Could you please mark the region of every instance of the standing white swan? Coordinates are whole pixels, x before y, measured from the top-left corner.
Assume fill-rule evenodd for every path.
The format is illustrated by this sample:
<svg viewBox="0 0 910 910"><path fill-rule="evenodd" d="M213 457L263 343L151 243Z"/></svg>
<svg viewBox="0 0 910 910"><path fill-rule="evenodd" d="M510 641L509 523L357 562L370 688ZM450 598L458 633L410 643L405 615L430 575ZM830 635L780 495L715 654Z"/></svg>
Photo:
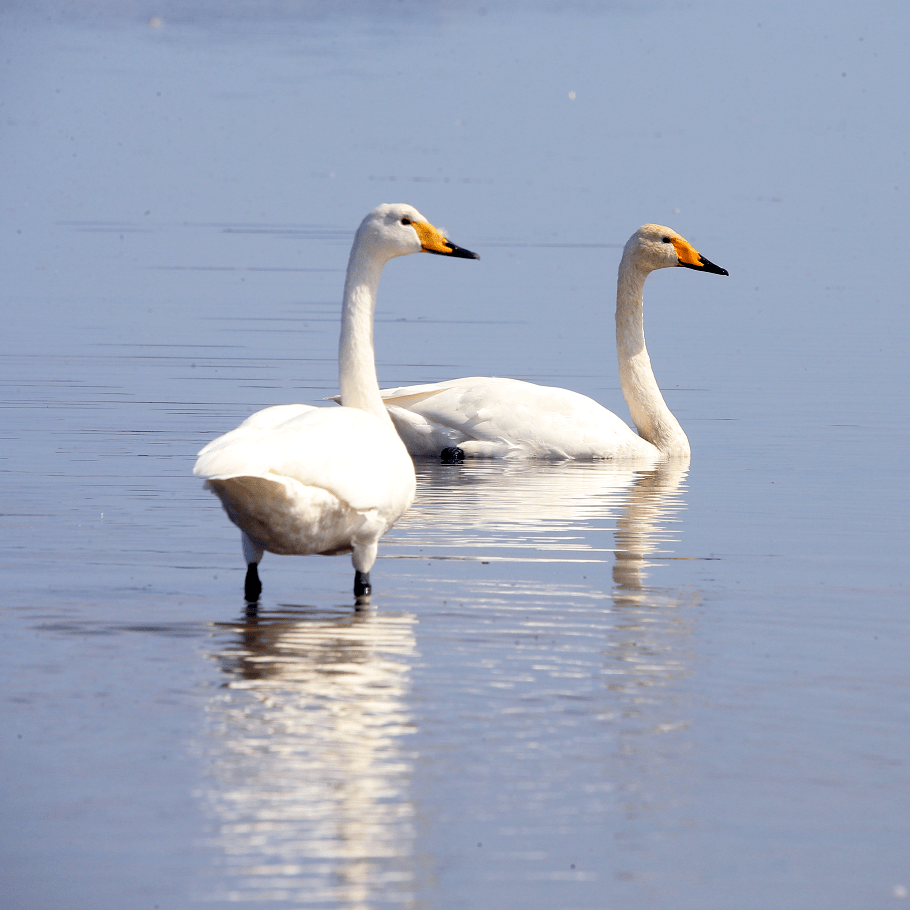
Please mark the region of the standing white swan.
<svg viewBox="0 0 910 910"><path fill-rule="evenodd" d="M355 570L354 593L358 603L368 600L370 592L369 572L377 556L378 541L412 503L416 485L413 464L382 403L376 374L373 341L373 318L378 282L385 263L395 257L422 251L475 260L478 256L451 243L410 205L384 203L367 215L356 233L349 260L344 290L339 351L340 408L318 408L300 404L270 407L255 413L234 430L214 440L200 451L194 471L219 498L230 519L241 529L244 556L248 566L244 588L247 600L257 601L262 590L257 567L265 551L288 555L351 553Z"/></svg>
<svg viewBox="0 0 910 910"><path fill-rule="evenodd" d="M643 287L648 274L656 269L679 266L722 275L729 273L704 258L678 233L661 225L645 224L626 243L619 268L616 316L616 335L621 387L639 435L635 434L622 419L589 398L573 391L504 378L471 377L438 383L385 390L380 393L396 427L410 453L416 457L442 457L447 460L470 457L607 458L650 458L689 457L690 449L686 435L664 401L656 381L645 344L643 324Z"/></svg>

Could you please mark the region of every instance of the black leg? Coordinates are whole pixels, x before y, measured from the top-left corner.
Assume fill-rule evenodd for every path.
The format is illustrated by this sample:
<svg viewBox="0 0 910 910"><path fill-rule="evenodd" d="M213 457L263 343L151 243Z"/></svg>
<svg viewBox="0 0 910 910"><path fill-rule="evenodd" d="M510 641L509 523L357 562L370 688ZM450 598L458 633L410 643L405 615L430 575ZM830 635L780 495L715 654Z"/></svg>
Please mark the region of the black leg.
<svg viewBox="0 0 910 910"><path fill-rule="evenodd" d="M354 592L355 598L358 602L362 600L368 600L371 593L371 586L368 572L362 572L355 569Z"/></svg>
<svg viewBox="0 0 910 910"><path fill-rule="evenodd" d="M249 563L245 581L245 599L249 602L254 602L258 601L262 590L262 586L258 574L257 563Z"/></svg>
<svg viewBox="0 0 910 910"><path fill-rule="evenodd" d="M453 446L444 448L441 453L441 459L442 463L457 463L463 461L465 456L464 451L459 447Z"/></svg>

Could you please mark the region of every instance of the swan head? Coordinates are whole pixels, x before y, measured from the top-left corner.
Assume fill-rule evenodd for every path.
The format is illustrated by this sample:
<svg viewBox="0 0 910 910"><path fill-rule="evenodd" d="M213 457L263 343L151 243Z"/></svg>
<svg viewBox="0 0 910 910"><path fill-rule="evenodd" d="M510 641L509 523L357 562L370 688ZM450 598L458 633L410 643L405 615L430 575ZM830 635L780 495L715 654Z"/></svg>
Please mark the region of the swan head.
<svg viewBox="0 0 910 910"><path fill-rule="evenodd" d="M365 217L357 231L354 247L363 246L368 247L374 255L384 260L413 253L426 252L450 256L454 258L479 259L477 254L451 243L440 230L427 221L413 206L400 203L379 205Z"/></svg>
<svg viewBox="0 0 910 910"><path fill-rule="evenodd" d="M679 266L721 275L728 275L727 270L716 265L705 258L680 235L669 227L653 224L646 224L639 228L626 244L622 258L629 258L641 270L647 272L662 268Z"/></svg>

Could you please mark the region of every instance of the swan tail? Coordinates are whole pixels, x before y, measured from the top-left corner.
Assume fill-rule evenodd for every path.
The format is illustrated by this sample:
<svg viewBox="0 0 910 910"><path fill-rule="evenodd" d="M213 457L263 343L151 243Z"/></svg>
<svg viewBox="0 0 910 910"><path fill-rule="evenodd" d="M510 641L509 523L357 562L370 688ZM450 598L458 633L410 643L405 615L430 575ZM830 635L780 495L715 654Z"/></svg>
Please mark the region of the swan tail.
<svg viewBox="0 0 910 910"><path fill-rule="evenodd" d="M252 544L250 548L244 547L245 557L266 551L282 555L334 555L352 551L351 528L363 524L363 517L329 491L277 476L273 479L256 476L210 477L205 484L219 499L229 518Z"/></svg>

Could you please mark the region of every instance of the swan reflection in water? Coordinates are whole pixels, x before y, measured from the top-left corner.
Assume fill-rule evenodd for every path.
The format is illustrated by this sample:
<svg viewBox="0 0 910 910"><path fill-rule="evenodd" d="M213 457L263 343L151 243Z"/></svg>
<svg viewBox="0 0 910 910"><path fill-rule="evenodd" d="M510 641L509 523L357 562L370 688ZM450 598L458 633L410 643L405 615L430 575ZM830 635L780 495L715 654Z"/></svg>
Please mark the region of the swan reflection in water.
<svg viewBox="0 0 910 910"><path fill-rule="evenodd" d="M240 623L222 627L224 647L215 654L229 680L209 709L208 751L213 760L211 788L205 795L217 820L216 850L225 857L213 898L228 901L287 901L303 905L369 908L379 891L412 891L413 813L408 794L411 766L406 737L414 727L405 705L415 653L414 616L287 607L271 611L250 610Z"/></svg>
<svg viewBox="0 0 910 910"><path fill-rule="evenodd" d="M634 466L608 463L518 464L474 462L461 465L418 465L418 503L389 540L385 558L463 560L437 563L432 583L412 586L421 606L395 613L286 607L251 613L219 630L216 657L228 681L211 704L205 749L213 761L207 798L215 822L215 848L224 861L208 899L247 902L284 901L357 910L378 906L413 906L427 892L437 860L423 855L417 831L433 821L415 806L413 780L420 772L408 736L421 726L423 747L436 756L433 774L461 775L459 755L486 736L485 761L509 763L497 752L514 750L515 724L544 722L510 682L520 678L524 697L530 686L557 713L568 695L578 707L579 739L593 737L594 749L618 760L602 764L606 783L630 814L654 772L653 737L680 727L679 705L661 693L686 667L685 625L674 615L683 595L672 589L646 586L648 571L668 552L681 509L686 463ZM413 692L410 675L417 659L417 614L427 626L425 649L442 646L448 657L422 664L425 690ZM547 627L569 635L554 649L545 635L537 645L506 649L505 629L528 633ZM568 811L536 802L531 780L514 806L517 813ZM434 606L455 590L469 610L434 616ZM472 698L490 685L483 712L459 710L459 699ZM497 564L510 575L509 585L474 570L482 563ZM580 577L612 564L612 578L593 583ZM482 624L496 614L498 637ZM532 768L522 762L507 773L516 781L521 768ZM543 787L540 799L559 788ZM560 580L545 582L557 568Z"/></svg>
<svg viewBox="0 0 910 910"><path fill-rule="evenodd" d="M473 605L464 622L476 619L473 642L490 642L481 659L501 673L498 683L517 692L520 670L547 690L589 702L597 716L610 719L609 735L614 737L630 778L623 792L638 793L638 782L652 776L660 759L652 737L687 728L682 702L669 696L677 680L687 675L691 657L688 641L699 591L689 586L655 584L649 576L673 560L680 528L689 458L661 462L569 461L562 464L526 462L466 461L461 465L417 464L418 490L415 506L402 519L386 549L387 558L457 561L456 582L438 580L436 594ZM521 654L501 648L500 641L521 641ZM493 621L501 637L490 635ZM635 798L623 808L634 811Z"/></svg>
<svg viewBox="0 0 910 910"><path fill-rule="evenodd" d="M458 465L417 462L418 491L415 503L389 539L388 555L413 559L414 545L439 558L546 562L550 561L605 562L615 552L614 582L621 587L632 589L643 584L650 557L659 557L676 538L674 528L684 507L682 488L690 463L687 457L657 464L652 461L569 461L559 464L536 462L468 461Z"/></svg>

